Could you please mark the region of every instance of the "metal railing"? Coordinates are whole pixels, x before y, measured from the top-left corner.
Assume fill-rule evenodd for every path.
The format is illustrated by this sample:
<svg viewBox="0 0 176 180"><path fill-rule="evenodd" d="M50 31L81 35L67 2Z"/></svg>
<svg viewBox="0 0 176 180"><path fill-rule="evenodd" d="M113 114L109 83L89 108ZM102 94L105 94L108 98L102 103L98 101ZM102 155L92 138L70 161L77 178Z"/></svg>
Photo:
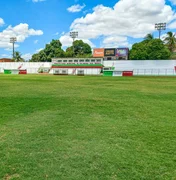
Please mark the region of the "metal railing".
<svg viewBox="0 0 176 180"><path fill-rule="evenodd" d="M147 76L147 75L150 76L167 76L171 75L169 76L174 76L176 75L176 71L173 69L134 69L133 71L133 75L136 76L142 75Z"/></svg>

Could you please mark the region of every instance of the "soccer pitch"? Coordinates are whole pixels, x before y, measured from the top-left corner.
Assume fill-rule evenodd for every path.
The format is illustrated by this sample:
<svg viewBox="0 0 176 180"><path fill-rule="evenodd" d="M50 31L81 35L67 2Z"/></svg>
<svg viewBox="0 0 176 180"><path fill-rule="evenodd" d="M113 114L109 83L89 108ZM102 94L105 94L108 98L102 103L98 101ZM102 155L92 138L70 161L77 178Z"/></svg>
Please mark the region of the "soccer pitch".
<svg viewBox="0 0 176 180"><path fill-rule="evenodd" d="M123 77L98 77L52 76L28 75L24 76L16 75L0 75L0 179L42 180L47 179L56 180L60 179L77 180L92 179L90 180L111 179L125 180L130 179L159 179L175 179L176 173L176 78L162 77L131 77L127 78Z"/></svg>

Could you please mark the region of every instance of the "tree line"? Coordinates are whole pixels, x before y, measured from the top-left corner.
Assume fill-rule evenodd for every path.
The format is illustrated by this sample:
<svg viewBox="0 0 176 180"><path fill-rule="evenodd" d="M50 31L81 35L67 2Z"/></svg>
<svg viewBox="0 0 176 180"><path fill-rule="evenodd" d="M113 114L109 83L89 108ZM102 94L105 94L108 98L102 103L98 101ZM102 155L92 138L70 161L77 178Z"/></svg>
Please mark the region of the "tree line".
<svg viewBox="0 0 176 180"><path fill-rule="evenodd" d="M143 41L133 44L133 45L129 53L129 59L132 60L149 60L176 59L176 52L174 52L176 49L176 35L172 32L168 32L166 36L163 40L157 39L156 40L152 34L147 34ZM53 58L67 58L71 57L82 58L82 57L87 58L92 57L92 51L90 46L86 43L81 40L77 40L73 42L73 45L69 47L64 51L62 48L62 44L59 40L55 40L53 39L48 45L47 43L44 49L37 53L32 55L30 62L51 62L52 57ZM21 56L20 52L15 52L14 61L17 62L21 62L25 60L21 57Z"/></svg>
<svg viewBox="0 0 176 180"><path fill-rule="evenodd" d="M51 59L54 58L75 57L79 58L84 57L91 57L92 55L92 51L90 46L86 43L85 43L81 40L77 40L73 42L73 46L68 47L65 52L62 48L62 45L60 41L58 40L52 40L50 44L46 44L45 48L38 53L34 54L31 59L30 61L33 62L51 62Z"/></svg>
<svg viewBox="0 0 176 180"><path fill-rule="evenodd" d="M159 39L155 39L153 35L151 34L147 34L143 41L138 43L133 44L131 51L130 49L130 54L129 56L130 60L159 60L176 59L176 53L174 52L176 49L176 38L174 33L170 32L168 32L166 36L163 40Z"/></svg>

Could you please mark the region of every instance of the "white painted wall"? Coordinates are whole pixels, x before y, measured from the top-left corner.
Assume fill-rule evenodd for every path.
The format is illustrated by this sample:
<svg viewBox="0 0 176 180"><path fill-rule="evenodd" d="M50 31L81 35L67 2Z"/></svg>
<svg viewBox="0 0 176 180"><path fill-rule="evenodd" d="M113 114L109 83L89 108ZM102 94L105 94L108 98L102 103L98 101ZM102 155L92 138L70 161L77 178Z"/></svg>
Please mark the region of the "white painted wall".
<svg viewBox="0 0 176 180"><path fill-rule="evenodd" d="M26 69L28 74L32 73L33 74L38 73L38 69L41 67L49 67L49 69L52 65L52 63L48 62L4 62L0 63L0 73L3 73L4 71L4 69L17 69L21 66L20 70L21 69Z"/></svg>
<svg viewBox="0 0 176 180"><path fill-rule="evenodd" d="M176 65L176 60L132 60L134 61L126 60L118 60L116 61L103 61L103 65L106 67L110 67L114 66L115 67L115 71L133 71L134 73L134 75L176 75L175 69L174 68ZM52 65L52 61L51 63L47 62L20 62L12 63L8 62L8 63L3 62L1 63L0 64L0 73L4 73L4 69L16 69L22 66L21 69L27 69L27 73L38 73L38 69L41 67L51 67ZM100 69L95 69L91 68L93 69L85 69L85 74L90 75L95 75L100 74ZM72 74L73 70L74 69L70 69L68 74ZM50 74L53 74L53 70L52 71L51 69Z"/></svg>
<svg viewBox="0 0 176 180"><path fill-rule="evenodd" d="M128 71L136 69L174 69L174 66L176 66L176 60L131 60L133 61L128 60L122 61L124 60L121 60L117 61L104 61L103 64L106 68L106 66L114 66L115 68L115 70L121 70L125 71L124 70Z"/></svg>
<svg viewBox="0 0 176 180"><path fill-rule="evenodd" d="M77 75L79 70L83 70L85 75L100 75L101 69L97 68L87 69L89 68L76 68L76 71L75 68L70 68L66 69L66 67L65 70L67 70L69 75ZM55 68L54 67L53 72L56 70L59 70L61 72L63 69L64 71L64 68Z"/></svg>
<svg viewBox="0 0 176 180"><path fill-rule="evenodd" d="M134 75L160 75L158 76L165 75L176 75L175 67L176 65L176 60L132 60L134 61L127 60L123 61L119 60L120 61L104 61L104 66L107 67L115 67L115 71L133 71L134 73Z"/></svg>

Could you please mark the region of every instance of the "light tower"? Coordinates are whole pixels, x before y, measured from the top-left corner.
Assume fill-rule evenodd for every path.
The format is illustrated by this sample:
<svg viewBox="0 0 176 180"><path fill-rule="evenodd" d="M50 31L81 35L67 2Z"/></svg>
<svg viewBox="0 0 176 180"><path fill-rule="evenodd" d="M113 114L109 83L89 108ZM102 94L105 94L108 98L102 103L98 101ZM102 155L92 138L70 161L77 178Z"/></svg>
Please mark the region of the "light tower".
<svg viewBox="0 0 176 180"><path fill-rule="evenodd" d="M155 25L155 29L159 31L159 38L160 40L161 32L162 30L166 30L166 23L156 23Z"/></svg>
<svg viewBox="0 0 176 180"><path fill-rule="evenodd" d="M11 37L10 39L10 43L12 43L13 47L13 60L14 58L14 51L15 53L14 49L14 45L17 40L17 38L15 37Z"/></svg>
<svg viewBox="0 0 176 180"><path fill-rule="evenodd" d="M72 32L70 32L70 36L73 40L73 57L75 53L74 50L74 42L75 40L78 36L78 32L74 31Z"/></svg>

